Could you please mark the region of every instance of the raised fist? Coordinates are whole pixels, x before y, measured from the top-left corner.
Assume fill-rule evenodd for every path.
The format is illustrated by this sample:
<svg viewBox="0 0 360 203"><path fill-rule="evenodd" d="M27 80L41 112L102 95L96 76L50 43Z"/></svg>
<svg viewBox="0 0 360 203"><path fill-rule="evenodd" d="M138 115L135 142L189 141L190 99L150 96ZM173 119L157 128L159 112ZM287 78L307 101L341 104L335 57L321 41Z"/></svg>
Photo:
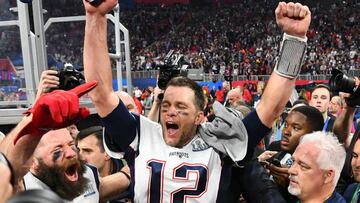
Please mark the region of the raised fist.
<svg viewBox="0 0 360 203"><path fill-rule="evenodd" d="M104 16L113 9L114 9L118 2L118 0L102 0L100 1L102 2L95 6L88 1L87 0L83 0L84 8L85 6L86 13L91 15L94 14L99 14Z"/></svg>
<svg viewBox="0 0 360 203"><path fill-rule="evenodd" d="M279 2L279 3L275 11L276 21L279 27L287 34L299 37L305 37L309 27L311 20L311 13L308 7L303 5L299 3L295 3L291 2L287 3L283 2Z"/></svg>

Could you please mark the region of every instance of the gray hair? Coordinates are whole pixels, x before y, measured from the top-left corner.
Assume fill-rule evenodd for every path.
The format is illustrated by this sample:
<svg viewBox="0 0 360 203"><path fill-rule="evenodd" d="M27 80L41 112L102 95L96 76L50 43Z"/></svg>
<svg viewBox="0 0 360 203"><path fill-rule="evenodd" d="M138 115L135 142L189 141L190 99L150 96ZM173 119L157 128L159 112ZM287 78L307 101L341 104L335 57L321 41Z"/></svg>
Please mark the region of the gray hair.
<svg viewBox="0 0 360 203"><path fill-rule="evenodd" d="M319 155L317 159L317 163L318 163L320 168L325 170L329 170L331 169L335 171L335 175L333 183L333 187L335 187L338 181L343 167L345 162L346 154L344 146L340 143L338 139L333 133L327 132L318 131L302 136L299 145L308 142L316 142L316 147L320 150Z"/></svg>

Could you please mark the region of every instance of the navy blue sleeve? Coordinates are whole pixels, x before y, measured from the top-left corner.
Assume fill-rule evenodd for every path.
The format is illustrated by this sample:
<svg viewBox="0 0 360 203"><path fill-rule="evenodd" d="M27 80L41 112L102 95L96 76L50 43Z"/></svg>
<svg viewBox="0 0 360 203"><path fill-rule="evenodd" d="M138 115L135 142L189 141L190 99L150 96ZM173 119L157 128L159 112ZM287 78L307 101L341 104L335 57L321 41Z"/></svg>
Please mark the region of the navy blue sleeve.
<svg viewBox="0 0 360 203"><path fill-rule="evenodd" d="M267 134L271 132L271 128L269 128L263 124L257 114L256 110L254 110L248 114L243 120L243 122L247 131L248 135L248 146L246 158L251 158L253 153L254 149L257 145Z"/></svg>
<svg viewBox="0 0 360 203"><path fill-rule="evenodd" d="M100 183L99 177L98 170L96 167L89 164L86 164L86 166L88 166L91 170L94 176L95 181L97 186L97 190L100 191L99 189Z"/></svg>
<svg viewBox="0 0 360 203"><path fill-rule="evenodd" d="M129 146L136 137L136 129L138 120L130 113L121 100L120 100L119 104L110 114L103 118L102 117L102 122L105 128L105 142L107 146L111 151L118 152L123 152L127 150Z"/></svg>
<svg viewBox="0 0 360 203"><path fill-rule="evenodd" d="M351 202L353 196L355 192L357 185L357 183L352 183L354 184L349 185L346 189L343 195L343 196L346 201L347 202Z"/></svg>

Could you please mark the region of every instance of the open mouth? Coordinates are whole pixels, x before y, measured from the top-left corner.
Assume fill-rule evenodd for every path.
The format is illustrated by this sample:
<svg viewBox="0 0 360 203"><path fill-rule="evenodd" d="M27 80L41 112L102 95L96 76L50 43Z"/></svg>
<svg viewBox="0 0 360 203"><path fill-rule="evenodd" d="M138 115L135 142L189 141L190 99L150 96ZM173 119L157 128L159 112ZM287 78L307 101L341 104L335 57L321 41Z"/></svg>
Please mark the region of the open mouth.
<svg viewBox="0 0 360 203"><path fill-rule="evenodd" d="M69 166L65 172L65 176L69 181L74 182L78 180L78 172L77 174L78 164L76 163Z"/></svg>
<svg viewBox="0 0 360 203"><path fill-rule="evenodd" d="M166 127L168 135L171 136L177 133L179 129L179 125L173 122L169 121L167 122L166 123Z"/></svg>

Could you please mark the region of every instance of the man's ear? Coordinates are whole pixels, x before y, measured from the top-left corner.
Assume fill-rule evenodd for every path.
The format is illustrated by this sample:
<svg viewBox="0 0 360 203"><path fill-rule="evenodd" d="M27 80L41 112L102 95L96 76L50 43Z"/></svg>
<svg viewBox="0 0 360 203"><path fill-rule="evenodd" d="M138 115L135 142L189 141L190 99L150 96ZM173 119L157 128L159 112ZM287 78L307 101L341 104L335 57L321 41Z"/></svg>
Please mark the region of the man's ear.
<svg viewBox="0 0 360 203"><path fill-rule="evenodd" d="M325 177L324 183L332 183L335 177L335 171L332 169L328 170L327 169L324 173L324 179Z"/></svg>
<svg viewBox="0 0 360 203"><path fill-rule="evenodd" d="M196 116L195 119L195 123L196 125L200 125L204 120L204 112L202 111L198 111Z"/></svg>
<svg viewBox="0 0 360 203"><path fill-rule="evenodd" d="M109 161L111 158L105 151L105 161Z"/></svg>
<svg viewBox="0 0 360 203"><path fill-rule="evenodd" d="M39 160L37 158L33 157L32 159L30 171L33 172L38 169L39 164Z"/></svg>

